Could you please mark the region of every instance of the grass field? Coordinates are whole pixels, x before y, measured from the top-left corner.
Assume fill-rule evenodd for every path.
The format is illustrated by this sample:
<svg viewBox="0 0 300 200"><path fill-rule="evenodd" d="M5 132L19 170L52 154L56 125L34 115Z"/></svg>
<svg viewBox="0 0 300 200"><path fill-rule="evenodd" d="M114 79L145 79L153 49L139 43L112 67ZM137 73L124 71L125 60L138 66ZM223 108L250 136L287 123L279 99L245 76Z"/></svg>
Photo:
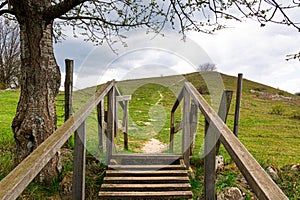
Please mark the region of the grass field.
<svg viewBox="0 0 300 200"><path fill-rule="evenodd" d="M290 199L300 199L300 171L290 171L291 164L300 164L300 100L298 96L244 79L241 107L241 114L239 130L239 138L249 151L258 161L264 167L272 166L278 171L280 178L277 182ZM131 152L140 152L144 144L151 138L157 139L164 143L169 143L169 126L170 110L181 87L186 80L192 82L196 88L204 93L204 97L216 110L218 105L217 98L210 98L222 90L226 89L235 91L237 78L222 74L222 86L214 90L216 82L216 75L194 73L182 76L164 77L127 81L117 84L122 94L132 94L132 99L129 104L129 147ZM13 135L10 127L17 105L19 91L0 91L0 175L0 180L6 176L13 167L13 153L14 146ZM203 197L202 188L203 162L200 156L203 145L204 119L200 114L195 146L195 152L193 160L194 177L191 181L195 197ZM221 153L225 157L226 169L218 174L217 191L220 191L228 186L238 186L244 190L249 200L252 194L248 187L240 185L241 175L222 146ZM88 120L88 150L93 155L97 154L96 112L94 112ZM74 93L74 106L75 110L94 92L96 88L91 88ZM63 94L57 96L57 105L58 125L63 124ZM227 122L229 128L233 129L235 98L234 94ZM181 131L175 135L175 149L180 153L181 141ZM116 139L116 146L118 151L122 151L123 139L121 133ZM45 190L36 185L32 184L27 193L33 190L40 191L43 195L37 197L45 196ZM88 185L99 184L100 178L87 179ZM54 196L60 189L56 187L53 191L49 192L48 196ZM179 108L175 119L180 120L181 113ZM276 99L271 97L276 94L280 97ZM205 82L210 84L209 88L205 86ZM118 116L121 120L122 111ZM292 97L292 99L282 98L284 97ZM92 186L90 190L96 190Z"/></svg>

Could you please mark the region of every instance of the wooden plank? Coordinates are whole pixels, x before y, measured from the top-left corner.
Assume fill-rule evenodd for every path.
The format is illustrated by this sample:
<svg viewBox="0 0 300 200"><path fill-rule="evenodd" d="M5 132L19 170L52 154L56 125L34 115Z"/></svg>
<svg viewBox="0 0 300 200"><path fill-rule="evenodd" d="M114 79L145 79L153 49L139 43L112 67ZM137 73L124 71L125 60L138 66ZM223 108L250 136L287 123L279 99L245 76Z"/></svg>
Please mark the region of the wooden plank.
<svg viewBox="0 0 300 200"><path fill-rule="evenodd" d="M122 125L125 129L123 133L124 135L124 149L127 150L128 150L128 103L127 99L124 103L124 114L122 122Z"/></svg>
<svg viewBox="0 0 300 200"><path fill-rule="evenodd" d="M113 170L107 170L106 172L106 176L187 176L187 171L185 170L148 170L142 171L136 170L138 171L133 171L127 170L129 171L121 170L123 171Z"/></svg>
<svg viewBox="0 0 300 200"><path fill-rule="evenodd" d="M188 176L159 176L155 177L151 176L148 176L144 177L104 177L103 183L120 183L118 184L127 183L145 183L143 184L150 183L162 183L160 182L169 183L189 183L189 179Z"/></svg>
<svg viewBox="0 0 300 200"><path fill-rule="evenodd" d="M159 159L176 160L182 158L182 155L180 154L170 154L166 153L150 154L133 154L119 153L117 154L113 154L112 157L114 159L129 159L144 160Z"/></svg>
<svg viewBox="0 0 300 200"><path fill-rule="evenodd" d="M116 101L127 101L131 100L131 95L124 95L120 96L116 96Z"/></svg>
<svg viewBox="0 0 300 200"><path fill-rule="evenodd" d="M58 151L68 139L78 128L92 111L95 107L113 86L113 82L108 82L101 87L81 108L60 127L50 136L38 147L4 178L0 183L0 199L16 199L21 193L40 171L48 162Z"/></svg>
<svg viewBox="0 0 300 200"><path fill-rule="evenodd" d="M182 140L182 151L184 162L187 168L189 168L190 164L189 155L190 157L190 147L191 143L190 132L190 116L191 106L190 95L185 89L183 95L184 96L183 115L183 121Z"/></svg>
<svg viewBox="0 0 300 200"><path fill-rule="evenodd" d="M194 144L197 131L198 121L198 108L196 104L193 99L191 99L191 103L190 118L190 156L193 155L194 149Z"/></svg>
<svg viewBox="0 0 300 200"><path fill-rule="evenodd" d="M72 115L72 102L73 84L73 72L74 64L73 60L65 59L65 64L66 70L64 87L65 95L65 121L71 117Z"/></svg>
<svg viewBox="0 0 300 200"><path fill-rule="evenodd" d="M205 122L205 134L204 155L205 155L204 162L204 195L205 199L209 200L216 199L215 184L216 178L215 169L216 149L216 145L215 147L216 141L216 137L215 130L213 130L213 127L209 125L209 124L206 119Z"/></svg>
<svg viewBox="0 0 300 200"><path fill-rule="evenodd" d="M72 199L79 200L85 199L85 172L86 164L85 166L86 160L86 147L85 149L86 143L86 123L85 120L75 133L74 142L74 163L73 168L72 189Z"/></svg>
<svg viewBox="0 0 300 200"><path fill-rule="evenodd" d="M237 88L236 95L236 104L235 111L234 126L234 130L233 132L237 138L238 136L238 130L240 115L240 107L242 92L242 86L243 74L239 73L238 76Z"/></svg>
<svg viewBox="0 0 300 200"><path fill-rule="evenodd" d="M246 179L248 183L259 199L265 200L269 199L276 200L281 200L288 199L286 196L259 164L238 139L220 118L217 114L209 105L205 100L198 92L196 88L190 83L185 83L185 86L194 99L198 105L201 111L209 123L214 126L216 131L221 133L220 139L222 143Z"/></svg>
<svg viewBox="0 0 300 200"><path fill-rule="evenodd" d="M108 169L123 170L185 170L185 166L181 165L110 165L109 164Z"/></svg>
<svg viewBox="0 0 300 200"><path fill-rule="evenodd" d="M108 93L108 102L107 107L108 105L107 114L107 130L106 147L106 164L107 166L110 162L112 156L114 140L115 122L115 91L113 86L110 91Z"/></svg>
<svg viewBox="0 0 300 200"><path fill-rule="evenodd" d="M169 149L172 153L174 150L174 136L175 132L174 129L175 131L174 123L175 117L175 113L173 112L171 112L170 121L170 140Z"/></svg>
<svg viewBox="0 0 300 200"><path fill-rule="evenodd" d="M101 191L145 191L176 191L180 190L182 191L191 189L191 185L188 183L179 183L165 184L159 183L161 184L102 184L101 187Z"/></svg>
<svg viewBox="0 0 300 200"><path fill-rule="evenodd" d="M102 198L122 199L133 199L131 198L138 199L146 199L144 198L153 199L173 199L184 198L188 199L192 198L193 195L191 191L174 191L168 192L164 191L162 192L99 192L99 197Z"/></svg>
<svg viewBox="0 0 300 200"><path fill-rule="evenodd" d="M97 106L97 113L98 129L98 147L101 153L102 151L103 153L103 146L104 144L103 139L105 135L104 118L104 100L105 99L101 100L99 104Z"/></svg>
<svg viewBox="0 0 300 200"><path fill-rule="evenodd" d="M232 98L233 92L234 91L225 90L222 95L222 96L218 112L218 116L222 119L225 124L226 124L227 118L229 111ZM220 140L218 138L217 142L216 147L216 154L218 154L220 146ZM217 138L221 137L220 136L219 132L216 132L217 136Z"/></svg>

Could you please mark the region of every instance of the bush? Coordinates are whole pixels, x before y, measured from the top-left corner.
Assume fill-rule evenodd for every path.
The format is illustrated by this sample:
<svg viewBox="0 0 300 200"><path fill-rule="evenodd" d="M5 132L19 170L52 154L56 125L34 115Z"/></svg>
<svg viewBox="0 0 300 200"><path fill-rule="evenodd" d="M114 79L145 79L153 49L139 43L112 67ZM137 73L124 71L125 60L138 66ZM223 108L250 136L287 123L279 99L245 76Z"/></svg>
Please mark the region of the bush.
<svg viewBox="0 0 300 200"><path fill-rule="evenodd" d="M283 115L283 114L285 111L285 109L283 105L275 105L277 106L273 106L271 109L271 112L269 113L276 115Z"/></svg>
<svg viewBox="0 0 300 200"><path fill-rule="evenodd" d="M209 95L210 94L206 85L201 85L197 87L198 92L203 95Z"/></svg>
<svg viewBox="0 0 300 200"><path fill-rule="evenodd" d="M297 96L300 96L300 92L298 92L294 94Z"/></svg>

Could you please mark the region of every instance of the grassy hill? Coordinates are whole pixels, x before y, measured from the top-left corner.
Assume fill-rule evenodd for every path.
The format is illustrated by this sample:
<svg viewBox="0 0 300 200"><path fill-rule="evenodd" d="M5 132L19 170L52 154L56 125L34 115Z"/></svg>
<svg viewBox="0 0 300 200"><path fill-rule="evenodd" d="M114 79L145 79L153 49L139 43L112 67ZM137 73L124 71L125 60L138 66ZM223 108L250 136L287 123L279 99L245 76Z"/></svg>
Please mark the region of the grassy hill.
<svg viewBox="0 0 300 200"><path fill-rule="evenodd" d="M241 114L239 132L239 138L249 151L263 167L272 166L278 170L281 180L277 183L292 200L300 197L300 171L290 172L291 165L300 163L299 147L300 143L300 98L296 96L280 90L244 79L241 107ZM129 105L129 147L131 152L140 152L143 146L151 137L167 144L169 140L169 122L170 110L181 87L186 80L192 82L195 87L204 94L205 99L217 110L218 98L216 94L225 89L235 91L227 122L229 128L233 129L234 112L235 104L236 77L211 73L193 73L184 75L123 81L117 83L119 89L122 94L132 94L132 99ZM0 131L0 180L13 169L13 150L14 146L13 135L10 127L18 101L19 91L0 91ZM195 177L192 181L195 195L201 197L202 193L201 166L201 160L200 156L203 142L204 117L199 117L199 124L196 139L196 149L194 157ZM217 189L219 191L228 186L237 185L241 177L223 147L220 152L224 157L228 167L218 175ZM97 136L95 122L95 112L88 121L88 145L92 154L97 144L92 144ZM74 104L75 110L94 92L96 88L89 88L85 90L76 91L74 95ZM59 125L63 123L63 97L61 93L58 97L58 105L57 105ZM121 135L116 138L116 148L122 152L122 139ZM180 132L176 136L175 149L180 150ZM176 115L176 119L180 121L180 111Z"/></svg>

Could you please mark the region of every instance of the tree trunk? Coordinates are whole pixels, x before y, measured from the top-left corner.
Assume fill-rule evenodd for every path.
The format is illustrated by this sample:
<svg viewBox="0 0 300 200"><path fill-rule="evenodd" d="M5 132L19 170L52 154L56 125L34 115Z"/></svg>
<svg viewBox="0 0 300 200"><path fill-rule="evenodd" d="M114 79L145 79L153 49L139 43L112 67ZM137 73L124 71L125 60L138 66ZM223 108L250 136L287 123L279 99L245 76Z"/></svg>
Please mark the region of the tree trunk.
<svg viewBox="0 0 300 200"><path fill-rule="evenodd" d="M16 144L15 163L18 164L26 157L56 130L56 117L55 100L60 84L60 72L54 57L53 51L52 30L52 23L46 24L38 10L47 5L42 5L46 1L35 1L36 5L31 4L25 5L16 1L11 2L17 2L13 5L20 28L21 62L22 62L21 71L22 76L20 81L21 89L20 99L18 105L15 117L12 124L12 127ZM58 154L45 166L39 176L39 180L48 182L52 180L57 174Z"/></svg>

